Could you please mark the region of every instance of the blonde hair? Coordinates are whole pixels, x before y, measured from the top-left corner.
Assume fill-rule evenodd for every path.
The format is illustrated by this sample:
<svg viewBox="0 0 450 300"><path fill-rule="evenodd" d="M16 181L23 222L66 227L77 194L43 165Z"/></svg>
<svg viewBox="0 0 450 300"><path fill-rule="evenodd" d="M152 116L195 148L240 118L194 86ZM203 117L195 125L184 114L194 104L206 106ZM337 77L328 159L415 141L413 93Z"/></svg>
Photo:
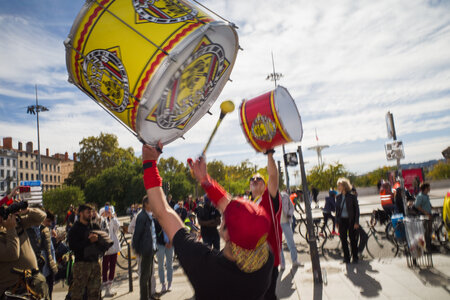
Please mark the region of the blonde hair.
<svg viewBox="0 0 450 300"><path fill-rule="evenodd" d="M352 188L352 186L349 179L345 178L346 177L342 177L337 180L337 185L342 184L346 192L350 192Z"/></svg>

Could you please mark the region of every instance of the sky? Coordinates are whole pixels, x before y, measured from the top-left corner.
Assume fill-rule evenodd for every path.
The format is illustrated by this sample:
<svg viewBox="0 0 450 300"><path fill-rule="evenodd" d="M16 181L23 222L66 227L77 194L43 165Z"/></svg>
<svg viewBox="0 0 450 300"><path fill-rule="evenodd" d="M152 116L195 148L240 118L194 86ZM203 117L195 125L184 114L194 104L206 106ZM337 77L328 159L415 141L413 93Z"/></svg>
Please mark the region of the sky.
<svg viewBox="0 0 450 300"><path fill-rule="evenodd" d="M326 164L340 162L351 172L361 174L385 165L395 165L395 161L387 161L384 146L388 141L385 118L387 111L393 113L397 138L403 141L405 156L401 163L419 162L443 158L441 152L450 145L450 1L389 0L371 1L304 1L300 0L270 1L266 0L226 1L209 0L199 2L237 25L240 46L243 50L239 51L231 76L232 82L228 82L211 109L212 115L207 114L181 138L165 146L164 157L173 156L183 162L189 157L195 157L201 152L218 118L221 102L226 99L232 99L238 109L242 99L250 99L274 89L274 82L265 79L272 70L272 52L276 71L284 75L277 83L287 88L294 99L302 119L303 137L301 143L285 144L286 152L295 152L301 144L307 170L317 165L317 154L308 148L317 144L330 146L321 153ZM36 117L26 113L27 106L35 104L35 87L37 83L39 104L49 107L49 111L40 114L40 132L41 154L49 147L50 154L80 151L79 143L84 137L97 136L102 132L116 134L121 147L132 147L137 155L141 155L141 143L127 130L67 80L64 42L78 13L85 2L80 0L0 0L0 113L0 138L12 136L14 148L20 142L32 141L37 149ZM263 168L267 159L248 144L240 126L237 109L224 119L207 153L208 160L220 160L229 165L235 165L246 159ZM298 184L297 167L290 167L291 183ZM282 150L278 146L275 153L275 160L282 160Z"/></svg>

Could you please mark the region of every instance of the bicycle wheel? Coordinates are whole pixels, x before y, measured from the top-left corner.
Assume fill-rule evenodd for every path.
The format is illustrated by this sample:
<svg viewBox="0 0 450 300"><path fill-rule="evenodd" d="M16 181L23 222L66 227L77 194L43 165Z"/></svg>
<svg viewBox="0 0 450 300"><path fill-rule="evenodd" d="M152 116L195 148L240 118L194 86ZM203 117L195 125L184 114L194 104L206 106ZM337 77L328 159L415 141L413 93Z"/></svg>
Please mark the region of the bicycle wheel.
<svg viewBox="0 0 450 300"><path fill-rule="evenodd" d="M375 227L377 223L376 212L377 211L373 211L371 215L370 221L370 225L371 227Z"/></svg>
<svg viewBox="0 0 450 300"><path fill-rule="evenodd" d="M122 249L118 254L117 261L116 263L118 267L125 270L128 269L128 250L127 241L125 238L121 243L121 249ZM136 255L133 250L131 246L130 245L131 264L131 268L134 269L137 267L137 262Z"/></svg>
<svg viewBox="0 0 450 300"><path fill-rule="evenodd" d="M303 219L298 220L299 223L298 228L299 233L303 239L307 240L306 237L307 229L306 225L306 221Z"/></svg>
<svg viewBox="0 0 450 300"><path fill-rule="evenodd" d="M378 234L374 228L370 228L370 232L366 246L366 249L369 255L374 259L379 259L384 258L391 257L395 256L398 251L398 247L397 244L393 243L387 239L383 234Z"/></svg>
<svg viewBox="0 0 450 300"><path fill-rule="evenodd" d="M386 237L388 241L394 242L395 240L395 228L393 228L393 225L391 221L389 221L386 226L385 231Z"/></svg>
<svg viewBox="0 0 450 300"><path fill-rule="evenodd" d="M441 246L445 247L447 250L450 249L449 241L448 236L448 232L446 227L443 222L439 227L437 231L437 237Z"/></svg>

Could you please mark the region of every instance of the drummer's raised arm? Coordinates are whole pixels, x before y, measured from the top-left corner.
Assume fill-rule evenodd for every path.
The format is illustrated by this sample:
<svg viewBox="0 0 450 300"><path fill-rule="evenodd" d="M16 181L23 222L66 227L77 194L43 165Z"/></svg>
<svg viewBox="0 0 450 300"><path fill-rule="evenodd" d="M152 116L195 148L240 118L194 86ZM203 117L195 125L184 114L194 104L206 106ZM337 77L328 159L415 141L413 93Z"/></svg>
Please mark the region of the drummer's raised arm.
<svg viewBox="0 0 450 300"><path fill-rule="evenodd" d="M162 181L157 166L157 161L161 152L160 152L154 147L147 145L143 145L142 152L144 173L143 177L144 183L147 193L152 211L171 242L176 233L182 228L184 228L183 222L181 220L174 210L168 205L166 198L162 189ZM162 144L159 143L159 150L162 150Z"/></svg>
<svg viewBox="0 0 450 300"><path fill-rule="evenodd" d="M273 157L273 151L267 151L267 155L268 161L267 166L268 178L269 176L267 186L268 186L268 190L272 198L276 197L278 190L278 185L279 183L277 166Z"/></svg>

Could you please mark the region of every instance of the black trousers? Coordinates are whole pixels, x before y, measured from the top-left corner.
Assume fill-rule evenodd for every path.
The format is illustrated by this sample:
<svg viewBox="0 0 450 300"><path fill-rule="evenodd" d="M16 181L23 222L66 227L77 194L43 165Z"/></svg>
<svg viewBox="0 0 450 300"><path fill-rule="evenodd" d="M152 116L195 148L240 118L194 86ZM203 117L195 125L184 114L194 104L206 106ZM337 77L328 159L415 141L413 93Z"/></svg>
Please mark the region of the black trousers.
<svg viewBox="0 0 450 300"><path fill-rule="evenodd" d="M328 221L328 219L331 219L333 224L333 231L335 231L335 217L329 212L323 212L323 223L324 221L322 228L321 227L321 232L324 232L324 230Z"/></svg>
<svg viewBox="0 0 450 300"><path fill-rule="evenodd" d="M349 219L347 218L341 218L339 222L339 230L340 238L344 254L344 260L346 261L350 261L350 255L348 247L347 239L347 235L349 236L350 240L352 255L352 256L354 260L358 260L358 252L357 245L358 239L357 230L354 229L354 222L350 223Z"/></svg>
<svg viewBox="0 0 450 300"><path fill-rule="evenodd" d="M270 284L269 288L266 292L265 296L264 297L265 300L274 300L278 299L276 295L276 286L279 272L278 270L278 266L274 266L272 270L271 284Z"/></svg>

